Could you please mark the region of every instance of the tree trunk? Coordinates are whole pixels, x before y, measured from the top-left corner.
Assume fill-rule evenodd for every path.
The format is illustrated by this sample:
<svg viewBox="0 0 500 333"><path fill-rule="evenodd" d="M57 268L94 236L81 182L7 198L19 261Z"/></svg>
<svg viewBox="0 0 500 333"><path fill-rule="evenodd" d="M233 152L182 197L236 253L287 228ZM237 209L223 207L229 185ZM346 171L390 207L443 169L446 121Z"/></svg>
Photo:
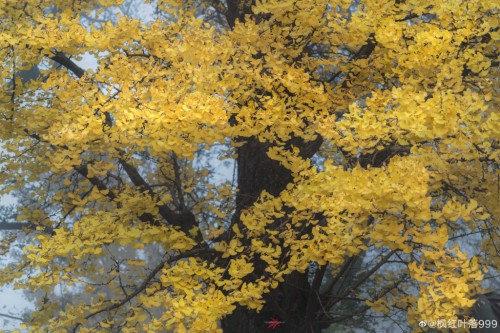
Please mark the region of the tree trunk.
<svg viewBox="0 0 500 333"><path fill-rule="evenodd" d="M269 294L265 295L265 304L262 310L258 313L243 307L237 307L235 311L230 315L223 319L222 326L224 333L268 333L272 332L277 333L310 333L321 332L321 330L327 328L329 324L317 322L317 318L319 309L318 297L309 298L311 291L315 297L317 291L308 282L307 273L301 273L295 272L288 276L285 281ZM272 324L274 320L278 321L278 325L273 328Z"/></svg>
<svg viewBox="0 0 500 333"><path fill-rule="evenodd" d="M264 295L265 305L259 313L239 306L232 314L223 319L222 326L225 333L245 333L274 332L305 333L320 332L322 328L315 320L319 306L317 293L325 270L316 269L315 273L320 279L315 278L311 285L308 279L308 272L295 272L287 276L284 282L268 294ZM282 166L279 162L270 159L266 154L272 144L259 142L255 137L245 138L246 143L238 149L237 165L238 169L238 191L236 199L236 209L232 222L238 224L243 233L245 228L239 218L241 211L253 204L263 190L277 197L287 184L293 180L290 171ZM295 138L289 143L301 150L300 155L305 158L310 158L318 149L323 140L319 136L316 140L308 142ZM255 272L259 277L263 273L265 266L256 259ZM279 325L273 328L272 320L280 321Z"/></svg>
<svg viewBox="0 0 500 333"><path fill-rule="evenodd" d="M315 320L319 304L317 294L325 269L316 269L316 276L311 285L308 280L308 272L295 272L285 277L285 282L264 296L265 304L262 310L258 312L242 307L237 307L234 312L222 320L222 327L225 333L260 333L270 332L305 333L320 332L322 328ZM238 225L244 233L245 227L240 220L241 211L252 205L264 190L274 196L279 195L293 179L290 171L283 167L280 163L269 158L267 153L272 144L268 142L260 142L256 137L240 138L245 144L237 149L238 192L236 198L236 208L231 222ZM226 17L229 27L233 28L237 20L244 21L246 15L251 14L255 0L227 0L227 8ZM309 158L315 154L323 142L319 135L315 140L306 142L299 138L292 138L287 144L288 148L292 145L300 149L300 157ZM254 272L258 277L263 276L265 264L254 258ZM277 326L272 325L273 320L280 321Z"/></svg>

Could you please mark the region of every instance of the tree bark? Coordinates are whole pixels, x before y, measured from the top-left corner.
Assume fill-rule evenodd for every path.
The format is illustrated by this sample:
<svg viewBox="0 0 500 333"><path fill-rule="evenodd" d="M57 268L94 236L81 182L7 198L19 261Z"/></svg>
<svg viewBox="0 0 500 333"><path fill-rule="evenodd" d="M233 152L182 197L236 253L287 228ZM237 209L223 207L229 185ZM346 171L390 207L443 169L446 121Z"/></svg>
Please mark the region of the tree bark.
<svg viewBox="0 0 500 333"><path fill-rule="evenodd" d="M308 280L308 272L295 272L286 277L284 282L264 297L265 305L259 313L239 306L232 314L223 319L222 326L224 332L250 333L269 332L288 332L292 333L319 332L322 327L314 320L319 306L317 294L325 270L318 269L315 274L320 277L314 279L312 287ZM246 143L237 150L238 191L236 199L237 206L232 222L238 224L243 233L245 228L239 218L241 211L250 206L256 201L262 191L266 191L275 196L279 195L293 179L291 172L276 161L269 158L266 153L272 145L266 142L261 142L255 137L245 138ZM297 138L292 139L289 144L300 149L300 155L305 158L309 158L317 152L322 142L322 138L318 136L316 140L306 142ZM259 276L264 273L265 264L254 259L255 273ZM274 318L281 322L278 327L272 328L271 323Z"/></svg>
<svg viewBox="0 0 500 333"><path fill-rule="evenodd" d="M264 297L265 304L261 311L258 312L239 306L228 316L222 320L222 328L225 333L267 333L271 332L278 333L311 333L320 332L330 325L326 323L322 323L318 321L318 310L320 310L319 297L316 297L318 291L315 287L319 286L320 282L316 285L312 285L308 282L307 273L295 272L286 277L285 282L281 284ZM273 328L271 325L273 320L277 320L280 324Z"/></svg>

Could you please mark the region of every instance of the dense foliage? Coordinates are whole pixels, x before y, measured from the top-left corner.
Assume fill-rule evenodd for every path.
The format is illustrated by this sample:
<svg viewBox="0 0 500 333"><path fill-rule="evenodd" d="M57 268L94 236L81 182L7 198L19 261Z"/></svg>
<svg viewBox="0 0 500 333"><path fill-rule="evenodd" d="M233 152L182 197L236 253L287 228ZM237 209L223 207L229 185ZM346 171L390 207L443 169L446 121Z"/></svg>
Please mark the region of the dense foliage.
<svg viewBox="0 0 500 333"><path fill-rule="evenodd" d="M149 23L124 15L107 22L100 19L106 8L120 5L120 0L81 1L1 0L0 5L0 56L3 60L0 85L1 193L25 193L16 215L25 233L3 233L1 248L6 257L16 244L23 244L23 257L1 271L0 281L45 294L25 324L32 332L272 332L315 332L374 311L390 317L404 311L409 325L418 331L417 321L466 318L486 273L498 268L499 246L498 112L498 8L492 0L352 0L158 1ZM459 245L481 234L480 248L473 257ZM76 63L81 55L98 61L92 70ZM235 178L215 176L228 169L223 161L235 166ZM24 71L37 71L32 80L22 79ZM61 290L73 296L60 301ZM15 220L2 225L15 230Z"/></svg>

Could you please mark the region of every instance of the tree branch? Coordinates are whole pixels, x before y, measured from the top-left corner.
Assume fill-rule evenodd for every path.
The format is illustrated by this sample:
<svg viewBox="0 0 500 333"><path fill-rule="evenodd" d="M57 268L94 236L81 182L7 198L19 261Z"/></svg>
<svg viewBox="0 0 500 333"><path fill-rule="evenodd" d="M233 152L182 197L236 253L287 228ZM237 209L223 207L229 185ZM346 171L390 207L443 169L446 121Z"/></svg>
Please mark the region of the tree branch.
<svg viewBox="0 0 500 333"><path fill-rule="evenodd" d="M0 312L0 317L4 317L10 319L21 321L22 321L26 320L20 317L7 314L1 313Z"/></svg>
<svg viewBox="0 0 500 333"><path fill-rule="evenodd" d="M180 227L188 236L191 232L192 228L196 227L197 223L194 214L187 209L177 213L172 210L165 204L159 206L159 213L165 221L174 226ZM146 190L151 197L157 198L157 195L150 185L145 181L136 168L123 159L119 159L119 162L135 186ZM199 228L196 232L195 240L198 242L203 242L203 237Z"/></svg>
<svg viewBox="0 0 500 333"><path fill-rule="evenodd" d="M344 293L340 297L345 297L350 293L358 288L372 275L379 270L381 266L383 266L392 255L398 251L396 250L391 250L390 252L383 257L382 258L379 263L378 263L374 266L367 272L352 286Z"/></svg>
<svg viewBox="0 0 500 333"><path fill-rule="evenodd" d="M322 266L318 267L308 294L307 303L305 313L305 327L309 327L312 322L315 313L321 300L319 296L319 289L325 273L327 265Z"/></svg>
<svg viewBox="0 0 500 333"><path fill-rule="evenodd" d="M30 222L16 222L12 223L6 222L1 222L0 225L0 231L21 231L25 229L27 229L36 230L38 226L43 228L43 233L49 234L52 235L54 234L54 229L46 226L40 226Z"/></svg>
<svg viewBox="0 0 500 333"><path fill-rule="evenodd" d="M173 211L166 205L159 206L160 215L169 223L182 229L188 235L192 228L197 225L194 215L189 211L185 210L178 214ZM122 159L118 160L135 186L143 188L153 197L156 197L156 194L146 181L142 177L137 170L137 169ZM79 78L83 77L85 71L65 55L61 52L56 52L56 54L50 58L60 64L75 74ZM75 169L101 191L107 189L101 180L95 177L88 178L88 169L86 164ZM153 217L149 214L144 214L140 217L142 221L146 221L152 224L156 224ZM200 242L203 240L200 229L198 229L195 239ZM116 195L110 190L107 195L112 200L116 198Z"/></svg>
<svg viewBox="0 0 500 333"><path fill-rule="evenodd" d="M1 231L12 230L18 230L29 229L33 229L34 225L32 223L26 222L21 222L13 223L3 222L1 223L0 224L0 229Z"/></svg>
<svg viewBox="0 0 500 333"><path fill-rule="evenodd" d="M179 260L182 259L201 254L217 253L217 251L213 249L201 248L196 248L192 250L175 256L174 256L162 261L154 268L137 288L131 293L126 297L117 303L108 306L91 313L84 317L85 321L101 313L111 311L119 308L125 304L133 299L147 288L147 287L159 272L163 269L166 264L170 264ZM81 324L79 323L74 327L73 332L76 332L78 328Z"/></svg>
<svg viewBox="0 0 500 333"><path fill-rule="evenodd" d="M83 77L85 73L85 71L75 63L62 52L56 52L54 56L53 56L49 58L58 63L70 71L74 74L79 78Z"/></svg>
<svg viewBox="0 0 500 333"><path fill-rule="evenodd" d="M390 258L393 254L397 252L396 250L391 250L389 253L382 257L382 259L374 266L368 271L357 281L343 293L339 295L339 297L335 299L329 304L328 304L327 308L330 308L342 300L346 297L352 292L359 288L367 279L380 269L380 267L384 265Z"/></svg>
<svg viewBox="0 0 500 333"><path fill-rule="evenodd" d="M328 314L324 314L331 318L330 323L337 323L353 317L358 316L370 309L370 306L366 305L361 306L358 310L348 313L340 314L334 318ZM379 291L373 301L379 300L387 294L392 290L398 287L406 278L404 275L397 280Z"/></svg>

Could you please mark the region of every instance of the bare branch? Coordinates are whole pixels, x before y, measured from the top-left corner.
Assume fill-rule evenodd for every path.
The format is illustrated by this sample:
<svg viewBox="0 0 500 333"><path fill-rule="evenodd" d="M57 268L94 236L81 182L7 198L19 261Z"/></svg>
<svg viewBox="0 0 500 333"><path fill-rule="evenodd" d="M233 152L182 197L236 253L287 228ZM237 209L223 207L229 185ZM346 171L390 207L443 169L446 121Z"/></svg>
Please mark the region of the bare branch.
<svg viewBox="0 0 500 333"><path fill-rule="evenodd" d="M21 321L22 321L26 320L20 317L7 314L1 313L0 312L0 317L4 317L10 319Z"/></svg>

